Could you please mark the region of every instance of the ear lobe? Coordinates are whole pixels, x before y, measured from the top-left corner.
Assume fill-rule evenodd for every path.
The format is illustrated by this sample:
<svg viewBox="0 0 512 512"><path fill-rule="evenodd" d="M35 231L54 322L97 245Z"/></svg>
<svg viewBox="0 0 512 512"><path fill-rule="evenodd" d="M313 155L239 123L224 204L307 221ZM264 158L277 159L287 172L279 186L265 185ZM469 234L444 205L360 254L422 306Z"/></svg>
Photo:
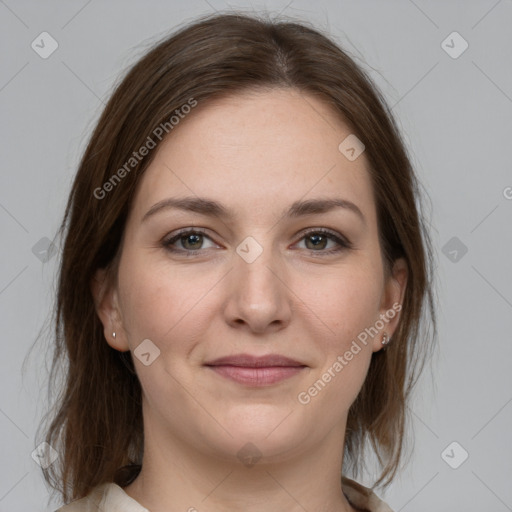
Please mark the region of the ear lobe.
<svg viewBox="0 0 512 512"><path fill-rule="evenodd" d="M106 269L98 269L91 280L90 285L91 291L94 301L96 312L103 326L105 339L110 346L120 351L125 351L129 350L121 320L117 297L117 290L112 286ZM113 332L116 333L114 338Z"/></svg>

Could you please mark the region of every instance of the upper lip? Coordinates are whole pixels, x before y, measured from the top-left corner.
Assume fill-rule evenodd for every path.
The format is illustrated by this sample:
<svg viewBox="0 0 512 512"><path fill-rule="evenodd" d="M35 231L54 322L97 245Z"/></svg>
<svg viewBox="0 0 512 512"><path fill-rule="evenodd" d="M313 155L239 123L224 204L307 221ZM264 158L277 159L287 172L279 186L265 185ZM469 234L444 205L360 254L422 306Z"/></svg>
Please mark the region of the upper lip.
<svg viewBox="0 0 512 512"><path fill-rule="evenodd" d="M248 354L236 354L234 355L222 357L205 363L206 366L219 366L224 365L259 368L264 367L294 367L307 366L297 361L278 354L271 354L263 356L255 356Z"/></svg>

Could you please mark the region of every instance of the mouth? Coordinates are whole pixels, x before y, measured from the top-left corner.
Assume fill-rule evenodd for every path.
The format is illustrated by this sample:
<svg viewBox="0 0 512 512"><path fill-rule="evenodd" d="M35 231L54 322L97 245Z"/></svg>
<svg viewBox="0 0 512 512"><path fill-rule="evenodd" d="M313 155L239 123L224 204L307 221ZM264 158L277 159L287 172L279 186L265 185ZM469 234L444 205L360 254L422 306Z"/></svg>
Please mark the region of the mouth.
<svg viewBox="0 0 512 512"><path fill-rule="evenodd" d="M259 357L246 354L238 354L238 355L223 357L207 363L205 365L217 374L223 377L244 385L255 387L272 385L294 376L303 371L307 366L295 360L279 355L273 354L265 356Z"/></svg>

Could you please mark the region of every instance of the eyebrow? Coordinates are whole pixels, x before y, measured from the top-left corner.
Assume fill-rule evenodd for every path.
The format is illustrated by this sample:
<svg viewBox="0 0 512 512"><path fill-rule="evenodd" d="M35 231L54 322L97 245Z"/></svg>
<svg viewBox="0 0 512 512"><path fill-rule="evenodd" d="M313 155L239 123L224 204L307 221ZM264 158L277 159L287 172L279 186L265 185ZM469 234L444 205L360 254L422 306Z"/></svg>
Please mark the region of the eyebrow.
<svg viewBox="0 0 512 512"><path fill-rule="evenodd" d="M172 208L218 218L223 219L232 219L236 217L234 211L218 202L202 197L191 197L173 198L168 198L158 202L151 207L142 218L141 222L146 221L150 217L161 211ZM366 224L366 220L363 214L357 205L348 200L340 198L317 198L319 199L300 200L296 201L288 208L282 212L282 216L286 216L290 218L297 218L303 216L315 214L322 214L337 208L343 208L354 213Z"/></svg>

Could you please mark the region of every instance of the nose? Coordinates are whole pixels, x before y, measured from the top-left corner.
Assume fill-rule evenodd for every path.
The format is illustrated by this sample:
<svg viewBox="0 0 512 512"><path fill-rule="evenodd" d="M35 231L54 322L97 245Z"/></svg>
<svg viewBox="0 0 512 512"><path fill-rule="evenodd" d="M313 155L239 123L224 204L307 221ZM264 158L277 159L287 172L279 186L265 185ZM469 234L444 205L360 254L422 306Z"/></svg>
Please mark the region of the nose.
<svg viewBox="0 0 512 512"><path fill-rule="evenodd" d="M237 254L234 255L234 267L228 276L229 280L226 303L224 311L226 321L232 328L245 329L249 332L260 334L275 332L284 328L290 323L291 318L293 293L287 283L285 267L272 251L264 249L257 259L249 263Z"/></svg>

